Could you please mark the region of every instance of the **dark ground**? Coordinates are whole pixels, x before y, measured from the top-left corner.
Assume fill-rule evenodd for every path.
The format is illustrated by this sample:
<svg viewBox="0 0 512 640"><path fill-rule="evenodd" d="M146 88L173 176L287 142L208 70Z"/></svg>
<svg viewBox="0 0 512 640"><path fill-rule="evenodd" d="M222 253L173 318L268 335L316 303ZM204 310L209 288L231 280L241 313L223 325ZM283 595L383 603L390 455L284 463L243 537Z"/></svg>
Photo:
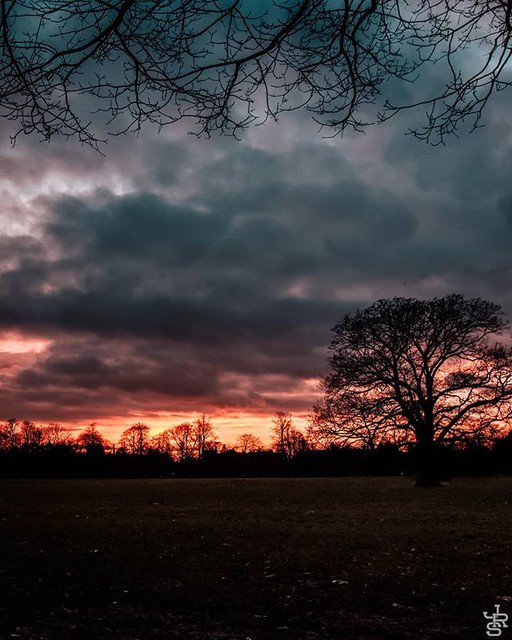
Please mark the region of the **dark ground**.
<svg viewBox="0 0 512 640"><path fill-rule="evenodd" d="M406 478L313 479L0 481L0 594L1 638L88 640L214 640L335 640L363 638L465 639L487 638L483 610L492 611L496 603L512 617L511 545L512 541L512 477L481 479L458 479L441 489L416 489ZM512 638L511 627L503 631L502 640Z"/></svg>

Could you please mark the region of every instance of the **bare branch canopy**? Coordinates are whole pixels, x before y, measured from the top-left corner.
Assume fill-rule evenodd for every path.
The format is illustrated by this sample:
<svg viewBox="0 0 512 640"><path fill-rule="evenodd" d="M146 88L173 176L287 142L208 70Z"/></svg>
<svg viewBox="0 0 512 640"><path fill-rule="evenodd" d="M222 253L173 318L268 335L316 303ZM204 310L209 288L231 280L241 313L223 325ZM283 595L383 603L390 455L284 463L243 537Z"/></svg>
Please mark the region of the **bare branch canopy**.
<svg viewBox="0 0 512 640"><path fill-rule="evenodd" d="M227 132L235 135L248 124L276 117L285 110L304 109L331 135L388 119L401 110L417 107L423 110L413 134L434 144L457 131L462 124L478 127L485 106L494 91L510 86L508 66L511 57L511 4L500 0L445 1L353 0L277 0L261 3L250 0L75 0L0 0L0 115L18 123L18 133L35 134L47 141L58 134L97 146L105 129L114 134L139 130L146 121L161 126L191 118L196 133ZM438 83L429 82L425 93L404 91L403 83L414 82L435 65Z"/></svg>
<svg viewBox="0 0 512 640"><path fill-rule="evenodd" d="M331 372L324 380L325 401L315 408L314 428L333 442L361 443L368 448L388 439L389 433L397 435L402 442L413 442L423 454L426 474L431 472L431 452L435 444L453 443L474 437L490 428L505 424L511 415L512 383L512 350L499 339L507 325L499 306L478 298L467 299L460 295L453 294L444 297L425 300L397 298L378 301L368 308L347 315L335 327L332 343Z"/></svg>

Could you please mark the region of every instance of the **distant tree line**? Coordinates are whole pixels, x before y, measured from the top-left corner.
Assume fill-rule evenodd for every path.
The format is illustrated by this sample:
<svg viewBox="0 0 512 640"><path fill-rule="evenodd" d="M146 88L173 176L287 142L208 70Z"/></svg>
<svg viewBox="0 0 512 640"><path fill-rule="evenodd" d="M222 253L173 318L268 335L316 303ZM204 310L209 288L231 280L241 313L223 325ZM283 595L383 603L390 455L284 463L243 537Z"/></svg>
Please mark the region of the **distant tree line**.
<svg viewBox="0 0 512 640"><path fill-rule="evenodd" d="M323 379L324 399L314 407L306 433L295 427L290 414L278 411L273 419L271 444L267 450L255 435L244 432L232 446L220 442L210 419L203 415L193 422L179 424L152 436L148 426L139 422L124 430L117 445L109 443L93 425L75 437L57 423L38 428L33 422L10 419L0 427L0 450L3 474L35 472L34 459L44 466L45 456L55 462L55 451L63 452L68 473L75 473L71 460L86 455L78 464L87 469L87 460L94 460L94 473L117 473L184 474L243 475L278 474L407 473L414 466L417 485L438 486L444 473L468 468L460 461L471 460L470 468L479 471L510 471L510 426L512 419L512 349L509 326L499 305L477 298L470 299L454 294L428 300L397 298L378 301L368 307L345 315L333 330L329 373Z"/></svg>
<svg viewBox="0 0 512 640"><path fill-rule="evenodd" d="M146 424L138 422L123 431L117 444L109 442L93 424L76 434L58 423L37 427L33 422L10 419L0 425L0 476L8 477L201 477L391 475L412 475L417 465L417 448L412 440L397 440L394 433L361 439L358 429L351 438L329 437L319 416L313 413L308 427L304 432L294 426L292 414L277 411L272 422L270 444L266 447L260 438L250 433L242 433L232 445L221 443L211 419L203 415L195 421L179 424L154 435ZM440 477L462 474L512 473L512 431L488 432L463 441L440 444L435 451L436 463Z"/></svg>

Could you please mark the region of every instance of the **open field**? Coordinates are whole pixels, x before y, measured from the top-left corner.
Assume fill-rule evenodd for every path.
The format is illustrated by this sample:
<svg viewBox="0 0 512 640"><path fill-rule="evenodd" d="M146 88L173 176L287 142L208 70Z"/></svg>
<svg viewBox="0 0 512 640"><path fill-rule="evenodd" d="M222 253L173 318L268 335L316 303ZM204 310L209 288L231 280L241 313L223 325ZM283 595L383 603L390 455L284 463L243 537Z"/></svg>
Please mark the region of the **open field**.
<svg viewBox="0 0 512 640"><path fill-rule="evenodd" d="M430 638L487 638L482 610L492 611L495 603L512 615L512 478L459 479L438 490L416 490L408 479L399 478L311 479L1 481L0 576L1 638L33 639L196 640L330 640L348 638ZM503 631L503 640L512 637L511 628Z"/></svg>

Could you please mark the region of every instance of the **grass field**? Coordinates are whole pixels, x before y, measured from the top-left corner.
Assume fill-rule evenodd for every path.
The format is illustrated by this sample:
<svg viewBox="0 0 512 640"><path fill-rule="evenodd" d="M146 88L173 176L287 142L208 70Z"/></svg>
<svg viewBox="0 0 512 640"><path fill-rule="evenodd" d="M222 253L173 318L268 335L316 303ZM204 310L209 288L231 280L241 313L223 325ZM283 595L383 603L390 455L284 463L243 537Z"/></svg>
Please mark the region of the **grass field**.
<svg viewBox="0 0 512 640"><path fill-rule="evenodd" d="M404 478L316 479L1 481L0 637L28 639L201 640L332 640L364 638L462 639L487 638L483 610L492 611L496 603L512 616L512 478L459 479L438 490L416 489ZM504 630L502 639L512 638L511 628Z"/></svg>

